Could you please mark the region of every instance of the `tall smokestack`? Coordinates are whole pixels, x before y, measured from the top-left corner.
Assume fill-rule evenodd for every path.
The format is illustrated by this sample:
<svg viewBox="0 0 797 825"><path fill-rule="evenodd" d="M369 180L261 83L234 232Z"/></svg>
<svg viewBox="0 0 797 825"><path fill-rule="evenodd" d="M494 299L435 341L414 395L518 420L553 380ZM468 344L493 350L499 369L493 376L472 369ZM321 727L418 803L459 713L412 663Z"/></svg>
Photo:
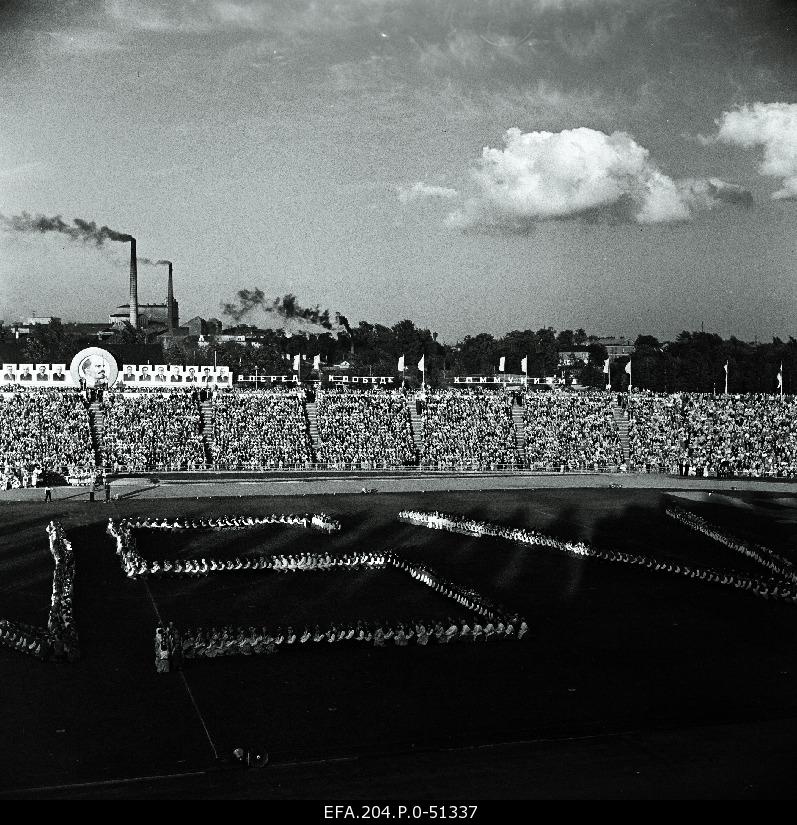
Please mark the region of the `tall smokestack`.
<svg viewBox="0 0 797 825"><path fill-rule="evenodd" d="M138 328L138 307L137 284L137 267L136 244L135 238L130 237L131 251L130 263L129 306L129 322L133 328Z"/></svg>
<svg viewBox="0 0 797 825"><path fill-rule="evenodd" d="M173 266L172 262L168 262L168 274L167 297L167 328L169 333L173 332L174 328L174 307L173 284Z"/></svg>

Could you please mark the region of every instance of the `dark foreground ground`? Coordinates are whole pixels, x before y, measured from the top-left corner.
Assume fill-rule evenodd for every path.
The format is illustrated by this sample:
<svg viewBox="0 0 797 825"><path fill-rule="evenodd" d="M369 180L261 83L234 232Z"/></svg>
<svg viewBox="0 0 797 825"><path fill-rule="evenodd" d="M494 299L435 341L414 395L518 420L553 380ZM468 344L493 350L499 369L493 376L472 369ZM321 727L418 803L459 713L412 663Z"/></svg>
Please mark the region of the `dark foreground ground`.
<svg viewBox="0 0 797 825"><path fill-rule="evenodd" d="M607 547L746 570L744 561L664 517L662 491L618 489L556 490L146 501L133 500L107 504L66 501L3 504L0 525L0 617L40 624L46 621L52 571L43 528L50 517L63 521L77 550L76 614L85 658L76 665L47 665L0 648L0 792L78 796L448 797L645 796L791 796L797 776L797 610L707 585L592 560L578 561L492 539L473 539L398 524L394 515L403 507L447 510L540 529ZM108 516L322 511L341 519L345 530L331 537L284 527L186 540L151 536L146 555L323 551L389 547L430 564L448 578L475 588L527 617L532 631L524 642L378 649L335 645L286 650L272 656L189 662L183 674L156 675L151 641L157 614L180 623L291 623L443 613L449 608L426 589L396 574L230 574L199 581L126 581L104 530ZM685 503L736 532L793 555L797 510L794 498L778 493L738 493ZM240 744L269 751L272 764L262 771L230 772L214 759ZM184 776L113 783L117 780L176 774Z"/></svg>

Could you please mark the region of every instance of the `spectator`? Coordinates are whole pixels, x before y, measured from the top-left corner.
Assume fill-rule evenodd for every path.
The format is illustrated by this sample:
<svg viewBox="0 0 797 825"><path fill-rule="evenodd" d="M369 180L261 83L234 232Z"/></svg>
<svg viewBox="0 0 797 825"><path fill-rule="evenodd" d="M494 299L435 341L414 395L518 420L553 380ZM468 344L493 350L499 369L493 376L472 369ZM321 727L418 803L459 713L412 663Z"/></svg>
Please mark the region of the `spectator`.
<svg viewBox="0 0 797 825"><path fill-rule="evenodd" d="M163 392L108 393L103 403L105 422L103 445L104 463L120 470L134 472L158 470L196 470L206 467L199 406L194 393L177 390L168 390Z"/></svg>
<svg viewBox="0 0 797 825"><path fill-rule="evenodd" d="M608 392L531 392L526 395L523 411L525 430L526 454L529 468L538 470L587 471L615 469L623 463L623 456L618 429L613 412L613 398Z"/></svg>
<svg viewBox="0 0 797 825"><path fill-rule="evenodd" d="M421 465L438 469L462 469L485 470L519 466L516 433L512 417L510 400L503 391L494 392L477 389L467 390L449 389L426 393L422 424L423 443Z"/></svg>
<svg viewBox="0 0 797 825"><path fill-rule="evenodd" d="M77 393L59 389L38 389L27 391L19 390L5 397L0 396L0 466L4 467L3 482L14 486L12 478L37 479L43 468L65 476L90 474L94 472L95 462L87 409Z"/></svg>
<svg viewBox="0 0 797 825"><path fill-rule="evenodd" d="M301 390L287 390L218 391L213 398L212 455L215 468L227 470L240 469L249 470L295 468L305 468L312 464L312 450Z"/></svg>
<svg viewBox="0 0 797 825"><path fill-rule="evenodd" d="M319 391L316 408L321 445L318 455L318 461L337 467L372 469L406 466L418 463L406 395L398 391L373 389L363 392L353 390Z"/></svg>

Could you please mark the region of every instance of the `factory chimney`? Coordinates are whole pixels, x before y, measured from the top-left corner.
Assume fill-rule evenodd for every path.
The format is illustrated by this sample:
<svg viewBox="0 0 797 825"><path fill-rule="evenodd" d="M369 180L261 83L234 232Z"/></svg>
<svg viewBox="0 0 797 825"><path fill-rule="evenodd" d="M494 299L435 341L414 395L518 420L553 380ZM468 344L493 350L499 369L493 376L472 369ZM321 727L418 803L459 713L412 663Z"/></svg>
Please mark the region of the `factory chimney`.
<svg viewBox="0 0 797 825"><path fill-rule="evenodd" d="M130 242L131 246L130 269L129 300L129 322L133 328L138 328L138 307L137 284L137 267L136 244L135 238L131 237Z"/></svg>
<svg viewBox="0 0 797 825"><path fill-rule="evenodd" d="M169 260L168 265L167 305L167 329L170 334L174 331L174 307L173 284L173 264Z"/></svg>

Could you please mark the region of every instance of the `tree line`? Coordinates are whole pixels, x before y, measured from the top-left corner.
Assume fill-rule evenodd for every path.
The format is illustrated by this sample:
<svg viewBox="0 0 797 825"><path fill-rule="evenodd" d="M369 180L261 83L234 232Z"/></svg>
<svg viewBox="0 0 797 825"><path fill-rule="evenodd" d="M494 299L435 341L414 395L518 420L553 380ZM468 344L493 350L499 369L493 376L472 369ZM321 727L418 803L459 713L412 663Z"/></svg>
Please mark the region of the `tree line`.
<svg viewBox="0 0 797 825"><path fill-rule="evenodd" d="M324 367L346 364L338 369L361 375L396 375L399 356L405 356L406 380L412 386L421 382L417 365L423 355L428 385L441 385L458 375L496 375L501 357L505 358L505 373L521 374L521 360L527 357L529 377L560 376L589 387L604 387L608 381L603 369L608 350L582 329L556 331L552 326L535 330L514 330L497 337L487 333L468 335L454 344L439 342L437 334L407 319L390 326L363 321L345 332L317 334L287 334L281 329L261 330L247 324L225 329L224 333L258 337L254 343L218 342L211 338L203 347L195 336L178 339L166 347L147 342L143 332L124 327L100 345L112 352L119 363L174 363L186 365L226 365L236 373L290 375L295 354L301 356L302 378L312 378L311 365L315 355L320 354ZM632 387L663 392L724 392L726 362L728 366L728 388L731 393L775 392L782 363L784 392L797 393L797 340L774 338L770 343L746 342L733 337L725 339L714 333L682 331L673 342L661 342L652 336L638 335L632 360ZM68 326L56 321L48 325L33 326L30 336L16 340L0 326L0 355L5 362L66 363L82 348L98 344L95 337L75 335ZM624 371L628 356L611 361L610 379L613 391L627 390L630 376ZM584 352L584 356L572 366L559 366L559 352Z"/></svg>

